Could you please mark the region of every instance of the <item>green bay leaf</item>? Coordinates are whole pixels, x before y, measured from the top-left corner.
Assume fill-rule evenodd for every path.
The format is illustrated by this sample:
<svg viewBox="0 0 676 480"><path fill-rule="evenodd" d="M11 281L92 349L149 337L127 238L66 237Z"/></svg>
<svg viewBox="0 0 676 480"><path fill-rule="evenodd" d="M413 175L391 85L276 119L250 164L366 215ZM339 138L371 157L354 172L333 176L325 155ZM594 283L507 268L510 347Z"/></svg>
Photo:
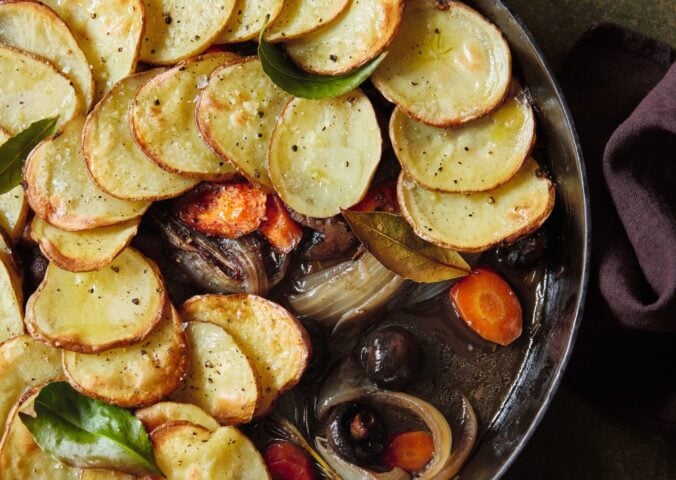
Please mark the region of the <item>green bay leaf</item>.
<svg viewBox="0 0 676 480"><path fill-rule="evenodd" d="M74 467L100 469L112 469L122 471L133 475L162 474L155 461L150 439L142 423L128 410L86 397L78 393L66 382L56 382L45 386L36 397L34 406L36 417L20 413L21 419L35 441L45 452L63 463Z"/></svg>
<svg viewBox="0 0 676 480"><path fill-rule="evenodd" d="M420 283L433 283L465 276L470 272L470 267L462 257L455 251L437 246L418 237L408 223L401 216L383 212L365 212L343 211L343 215L357 237L371 254L379 260L385 267L404 278Z"/></svg>

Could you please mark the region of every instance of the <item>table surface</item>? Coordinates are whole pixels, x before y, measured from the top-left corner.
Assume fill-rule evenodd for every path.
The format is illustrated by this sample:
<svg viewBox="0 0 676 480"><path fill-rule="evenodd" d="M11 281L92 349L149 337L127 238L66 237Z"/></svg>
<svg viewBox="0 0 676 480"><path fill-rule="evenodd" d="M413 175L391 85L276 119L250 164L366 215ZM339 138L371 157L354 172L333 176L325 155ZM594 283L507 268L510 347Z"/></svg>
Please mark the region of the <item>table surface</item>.
<svg viewBox="0 0 676 480"><path fill-rule="evenodd" d="M506 480L582 480L586 479L601 480L671 480L676 479L676 438L654 431L630 413L615 405L607 398L593 397L568 386L565 379L542 423L518 460L505 477ZM676 0L505 0L531 31L555 69L575 40L595 21L612 21L676 46Z"/></svg>

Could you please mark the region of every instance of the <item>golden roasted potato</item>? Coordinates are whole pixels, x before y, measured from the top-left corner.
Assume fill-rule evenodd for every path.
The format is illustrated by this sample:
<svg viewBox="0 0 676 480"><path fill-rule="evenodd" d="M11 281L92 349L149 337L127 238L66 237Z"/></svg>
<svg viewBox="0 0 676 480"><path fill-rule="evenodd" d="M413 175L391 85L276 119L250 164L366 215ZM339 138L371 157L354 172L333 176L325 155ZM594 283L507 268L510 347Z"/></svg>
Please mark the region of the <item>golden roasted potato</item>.
<svg viewBox="0 0 676 480"><path fill-rule="evenodd" d="M42 58L6 45L0 45L0 104L3 108L0 114L0 126L15 136L35 122L50 117L58 116L57 129L82 112L85 105L69 79L63 75L50 63Z"/></svg>
<svg viewBox="0 0 676 480"><path fill-rule="evenodd" d="M31 238L37 242L43 254L60 268L66 270L74 272L85 272L99 269L111 263L118 254L128 246L138 229L140 219L134 219L121 224L76 232L61 230L36 216L31 223L30 232Z"/></svg>
<svg viewBox="0 0 676 480"><path fill-rule="evenodd" d="M91 70L95 81L95 100L99 100L114 84L135 71L143 29L144 10L142 0L41 0L41 2L53 9L68 26L91 66Z"/></svg>
<svg viewBox="0 0 676 480"><path fill-rule="evenodd" d="M9 237L0 226L0 260L4 262L11 271L15 274L18 279L21 279L21 270L13 249L12 248L12 243ZM20 290L22 283L17 283L16 288Z"/></svg>
<svg viewBox="0 0 676 480"><path fill-rule="evenodd" d="M348 208L359 202L366 194L381 158L382 140L379 125L372 105L367 97L358 89L340 97L315 100L296 98L289 102L277 123L270 143L268 156L270 177L275 189L283 201L294 210L310 217L325 218L337 215L341 209Z"/></svg>
<svg viewBox="0 0 676 480"><path fill-rule="evenodd" d="M314 32L286 43L286 49L291 59L303 69L313 73L328 75L340 75L360 67L383 52L394 38L402 19L404 0L351 0L346 9L335 19Z"/></svg>
<svg viewBox="0 0 676 480"><path fill-rule="evenodd" d="M121 472L108 470L83 470L85 469L79 471L78 480L134 480L138 477Z"/></svg>
<svg viewBox="0 0 676 480"><path fill-rule="evenodd" d="M257 403L255 415L258 417L267 413L272 409L278 396L296 385L304 372L311 354L311 345L307 332L295 317L280 305L261 297L245 294L236 295L206 295L193 297L185 302L180 309L182 317L188 322L209 322L225 329L250 360L260 380L261 390L261 398Z"/></svg>
<svg viewBox="0 0 676 480"><path fill-rule="evenodd" d="M98 271L79 273L70 272L60 269L54 264L50 264L38 289L28 300L25 322L31 335L55 346L85 353L94 353L134 344L146 339L161 319L167 299L163 282L156 265L132 248L127 248L109 265Z"/></svg>
<svg viewBox="0 0 676 480"><path fill-rule="evenodd" d="M136 410L135 415L144 425L147 431L151 432L162 425L174 422L188 422L194 425L202 427L210 431L215 431L219 426L218 422L211 416L198 406L191 404L165 401L157 403L147 407Z"/></svg>
<svg viewBox="0 0 676 480"><path fill-rule="evenodd" d="M351 0L286 0L278 16L267 26L266 39L272 42L277 42L300 38L331 22L349 6Z"/></svg>
<svg viewBox="0 0 676 480"><path fill-rule="evenodd" d="M235 0L202 0L198 2L191 0L144 0L145 12L145 31L140 53L141 60L155 65L169 65L201 53L211 45L225 26L233 11Z"/></svg>
<svg viewBox="0 0 676 480"><path fill-rule="evenodd" d="M511 78L511 56L509 48L500 31L478 13L460 2L436 2L428 0L407 0L405 13L399 32L390 46L388 55L372 76L373 82L385 97L396 104L409 116L427 124L442 127L457 125L482 116L499 106L507 93Z"/></svg>
<svg viewBox="0 0 676 480"><path fill-rule="evenodd" d="M256 1L244 0L237 0L232 14L221 33L218 36L217 43L238 43L257 38L267 18L271 21L275 19L279 14L284 4L284 0L260 0Z"/></svg>
<svg viewBox="0 0 676 480"><path fill-rule="evenodd" d="M185 318L189 323L186 331L189 341L191 358L188 373L182 385L170 397L175 401L195 404L207 412L223 424L236 425L247 423L252 420L260 395L260 387L250 361L230 334L218 325Z"/></svg>
<svg viewBox="0 0 676 480"><path fill-rule="evenodd" d="M63 230L73 231L90 229L118 224L141 216L151 206L149 202L134 202L115 198L100 190L87 173L83 158L80 152L84 118L79 117L68 124L60 135L39 144L32 152L27 160L24 173L24 180L28 202L38 217Z"/></svg>
<svg viewBox="0 0 676 480"><path fill-rule="evenodd" d="M263 71L260 61L255 57L251 57L217 68L212 74L206 87L200 96L197 106L197 123L203 138L221 158L232 163L236 168L250 180L267 187L272 187L268 176L267 151L271 135L278 117L285 105L291 97L273 83Z"/></svg>
<svg viewBox="0 0 676 480"><path fill-rule="evenodd" d="M4 258L0 257L0 342L23 334L24 330L23 317L24 317L23 304L22 281L13 265Z"/></svg>
<svg viewBox="0 0 676 480"><path fill-rule="evenodd" d="M0 43L11 46L36 55L49 61L64 75L72 82L79 95L84 99L85 109L89 109L93 101L94 91L94 82L88 61L66 24L50 8L32 1L15 1L0 3Z"/></svg>
<svg viewBox="0 0 676 480"><path fill-rule="evenodd" d="M271 478L262 457L250 440L235 427L222 427L213 432L185 422L183 423L167 424L155 430L151 434L156 460L160 468L165 474L168 480L216 480L227 479L250 480L263 480Z"/></svg>
<svg viewBox="0 0 676 480"><path fill-rule="evenodd" d="M87 118L82 136L83 140L82 150L90 175L101 189L118 198L129 200L159 200L177 196L195 186L198 181L163 170L145 155L134 139L128 119L128 112L132 101L141 86L163 70L154 69L127 77L116 84L95 107Z"/></svg>
<svg viewBox="0 0 676 480"><path fill-rule="evenodd" d="M202 139L196 125L194 100L207 85L209 75L219 66L235 61L241 57L229 52L219 52L187 60L169 70L158 75L142 85L133 101L130 116L133 134L138 144L147 156L165 170L201 179L214 180L224 180L232 177L235 171L232 165L214 154Z"/></svg>
<svg viewBox="0 0 676 480"><path fill-rule="evenodd" d="M17 243L26 225L29 212L29 208L23 186L19 185L5 194L0 195L0 227L8 234L9 238L13 244Z"/></svg>
<svg viewBox="0 0 676 480"><path fill-rule="evenodd" d="M510 243L540 227L553 211L555 196L554 186L532 158L527 160L517 174L505 184L491 191L469 194L432 192L418 185L403 172L398 181L398 197L402 212L417 234L422 238L440 246L463 252L481 252L497 245Z"/></svg>

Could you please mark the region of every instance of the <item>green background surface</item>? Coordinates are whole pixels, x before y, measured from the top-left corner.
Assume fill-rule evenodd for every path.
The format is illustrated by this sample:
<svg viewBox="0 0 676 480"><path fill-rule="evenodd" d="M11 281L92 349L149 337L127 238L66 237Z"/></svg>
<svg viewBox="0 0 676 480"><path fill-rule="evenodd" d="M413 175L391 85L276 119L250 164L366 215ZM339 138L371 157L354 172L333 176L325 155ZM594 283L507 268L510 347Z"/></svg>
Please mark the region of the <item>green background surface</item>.
<svg viewBox="0 0 676 480"><path fill-rule="evenodd" d="M505 477L506 480L542 479L551 480L654 480L676 480L676 437L656 431L639 416L619 405L614 405L612 399L587 395L569 387L565 380L542 423L518 460ZM676 0L505 0L531 31L553 67L557 66L578 37L594 22L612 21L676 46Z"/></svg>

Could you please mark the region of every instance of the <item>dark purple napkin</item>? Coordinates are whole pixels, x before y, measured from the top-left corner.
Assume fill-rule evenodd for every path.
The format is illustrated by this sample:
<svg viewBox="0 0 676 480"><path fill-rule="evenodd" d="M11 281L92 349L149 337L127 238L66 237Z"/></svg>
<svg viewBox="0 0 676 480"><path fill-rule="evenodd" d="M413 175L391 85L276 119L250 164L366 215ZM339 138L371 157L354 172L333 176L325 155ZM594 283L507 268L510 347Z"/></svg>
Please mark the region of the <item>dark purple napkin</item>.
<svg viewBox="0 0 676 480"><path fill-rule="evenodd" d="M592 266L587 307L568 377L576 384L638 407L645 414L668 428L676 428L676 68L674 51L668 46L614 25L599 24L590 29L573 48L563 65L559 76L578 128L590 182L592 213Z"/></svg>

